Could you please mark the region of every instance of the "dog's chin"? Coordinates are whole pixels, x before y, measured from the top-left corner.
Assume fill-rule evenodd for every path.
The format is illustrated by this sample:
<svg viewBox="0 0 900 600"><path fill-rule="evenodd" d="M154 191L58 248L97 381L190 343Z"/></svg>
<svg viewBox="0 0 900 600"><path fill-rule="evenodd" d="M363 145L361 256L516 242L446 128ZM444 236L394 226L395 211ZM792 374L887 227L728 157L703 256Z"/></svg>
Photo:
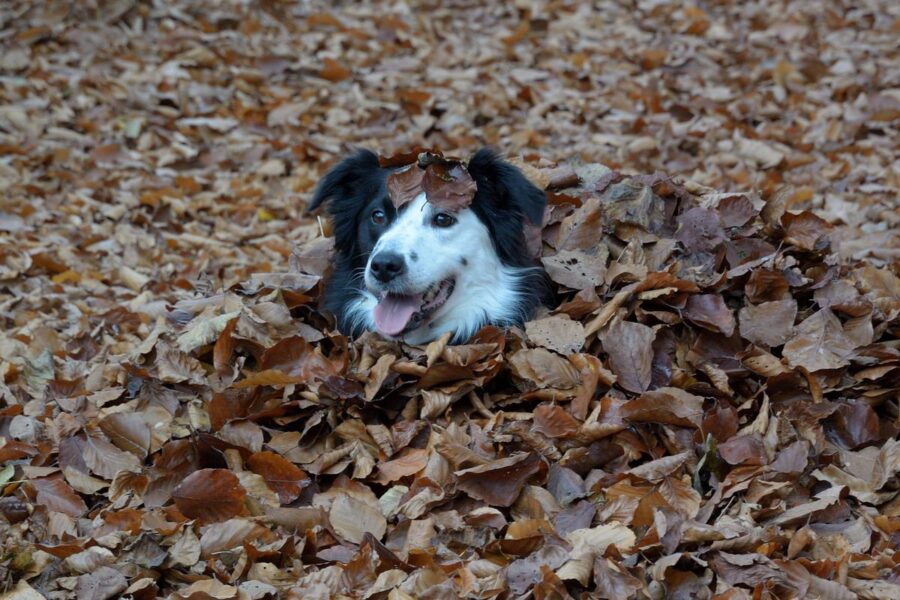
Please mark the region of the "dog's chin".
<svg viewBox="0 0 900 600"><path fill-rule="evenodd" d="M373 311L373 316L376 327L382 334L393 337L399 337L424 325L439 309L445 305L455 289L456 281L454 277L449 277L431 285L422 291L407 290L401 289L384 290L370 289L371 294L375 295L378 302Z"/></svg>

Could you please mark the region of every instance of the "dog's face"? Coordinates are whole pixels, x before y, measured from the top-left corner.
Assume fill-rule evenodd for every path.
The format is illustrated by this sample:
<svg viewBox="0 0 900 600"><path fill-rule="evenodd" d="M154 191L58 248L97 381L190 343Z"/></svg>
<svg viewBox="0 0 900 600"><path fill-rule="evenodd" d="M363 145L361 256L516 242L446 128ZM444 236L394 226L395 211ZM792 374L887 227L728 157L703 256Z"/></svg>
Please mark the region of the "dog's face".
<svg viewBox="0 0 900 600"><path fill-rule="evenodd" d="M390 170L379 167L375 154L361 152L339 163L320 183L310 209L328 199L339 259L335 277L326 292L326 306L337 314L339 326L348 333L370 328L411 343L424 343L448 331L457 332L457 338L467 336L485 324L518 322L530 308L524 309L522 279L533 270L533 262L526 249L523 233L524 220L540 223L545 202L544 195L516 169L483 150L475 155L467 168L479 187L471 206L452 212L431 205L423 193L397 210L388 195L386 181Z"/></svg>
<svg viewBox="0 0 900 600"><path fill-rule="evenodd" d="M388 227L379 238L367 261L364 278L366 288L378 301L372 315L376 326L382 333L395 336L411 331L427 322L439 322L442 315L452 311L457 302L452 302L458 282L460 293L471 289L478 280L495 274L502 265L497 257L484 250L493 248L489 231L470 207L451 213L428 203L424 194L420 195L405 206L393 220L378 208L371 214L370 220L390 219ZM473 269L481 269L483 273L473 273Z"/></svg>

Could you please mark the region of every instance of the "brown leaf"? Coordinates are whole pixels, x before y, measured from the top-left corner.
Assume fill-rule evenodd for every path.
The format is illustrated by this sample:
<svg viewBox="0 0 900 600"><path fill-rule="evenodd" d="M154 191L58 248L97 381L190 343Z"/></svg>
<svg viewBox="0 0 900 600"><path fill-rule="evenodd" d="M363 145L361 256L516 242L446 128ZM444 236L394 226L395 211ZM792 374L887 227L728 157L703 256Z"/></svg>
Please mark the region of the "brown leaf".
<svg viewBox="0 0 900 600"><path fill-rule="evenodd" d="M689 296L684 312L685 317L701 327L720 332L729 337L734 333L735 321L732 311L728 308L720 294L701 294Z"/></svg>
<svg viewBox="0 0 900 600"><path fill-rule="evenodd" d="M533 344L547 348L563 355L568 355L581 349L584 344L585 338L583 325L579 322L562 315L554 315L526 323L526 333Z"/></svg>
<svg viewBox="0 0 900 600"><path fill-rule="evenodd" d="M359 544L367 534L372 534L378 541L384 536L387 526L385 518L378 509L347 494L340 494L333 503L329 515L329 520L336 533L349 542Z"/></svg>
<svg viewBox="0 0 900 600"><path fill-rule="evenodd" d="M248 377L234 384L234 388L241 389L259 386L282 386L302 383L306 380L301 376L288 374L283 371L274 369L269 369L250 374Z"/></svg>
<svg viewBox="0 0 900 600"><path fill-rule="evenodd" d="M810 211L804 211L798 214L786 213L781 217L781 223L785 230L785 241L804 250L812 250L821 249L819 245L820 239L829 234L833 226Z"/></svg>
<svg viewBox="0 0 900 600"><path fill-rule="evenodd" d="M641 324L627 321L615 321L603 337L603 344L604 350L609 356L610 369L617 375L617 383L626 390L639 393L648 389L652 378L653 340L655 335L652 329Z"/></svg>
<svg viewBox="0 0 900 600"><path fill-rule="evenodd" d="M117 570L108 566L102 566L94 571L78 576L75 591L78 599L93 600L105 600L116 597L128 587L127 579Z"/></svg>
<svg viewBox="0 0 900 600"><path fill-rule="evenodd" d="M797 304L794 299L765 302L757 306L749 305L744 307L739 311L740 331L742 337L755 344L771 347L779 346L785 343L790 337L792 333L797 312Z"/></svg>
<svg viewBox="0 0 900 600"><path fill-rule="evenodd" d="M243 511L246 492L235 475L227 469L201 469L188 475L172 493L172 497L179 510L187 517L205 523L223 521L238 515Z"/></svg>
<svg viewBox="0 0 900 600"><path fill-rule="evenodd" d="M599 358L590 354L578 353L569 355L569 362L579 369L581 381L576 394L571 403L570 410L576 418L583 420L587 415L590 404L595 395L599 384L612 387L616 380L616 376L604 367Z"/></svg>
<svg viewBox="0 0 900 600"><path fill-rule="evenodd" d="M394 206L398 209L416 198L419 194L424 193L423 185L426 171L420 168L417 164L413 163L392 172L387 179L387 185L389 196Z"/></svg>
<svg viewBox="0 0 900 600"><path fill-rule="evenodd" d="M373 401L387 378L391 372L391 366L397 361L396 356L390 354L386 354L379 357L375 364L370 370L365 387L365 396L367 401Z"/></svg>
<svg viewBox="0 0 900 600"><path fill-rule="evenodd" d="M352 70L332 58L325 57L323 61L323 66L320 72L320 76L325 79L332 82L337 82L345 80L352 76Z"/></svg>
<svg viewBox="0 0 900 600"><path fill-rule="evenodd" d="M763 269L754 269L746 283L744 290L749 301L755 303L788 299L790 295L789 285L786 279L782 273L778 271Z"/></svg>
<svg viewBox="0 0 900 600"><path fill-rule="evenodd" d="M303 382L314 380L323 380L339 374L338 366L327 359L321 352L321 348L312 344L300 336L294 336L281 340L271 347L265 350L259 361L259 366L262 371L276 369L285 373L293 379L298 379Z"/></svg>
<svg viewBox="0 0 900 600"><path fill-rule="evenodd" d="M51 477L31 480L30 482L37 492L36 502L50 510L56 511L74 517L79 517L88 511L84 502L60 476Z"/></svg>
<svg viewBox="0 0 900 600"><path fill-rule="evenodd" d="M293 502L310 482L306 473L298 467L278 454L270 451L260 451L252 454L247 460L247 467L264 478L268 486L277 493L281 504L287 504Z"/></svg>
<svg viewBox="0 0 900 600"><path fill-rule="evenodd" d="M534 475L542 471L544 466L542 461L536 453L522 453L468 469L455 472L458 482L457 487L473 498L484 501L490 506L511 506L519 495L526 482Z"/></svg>
<svg viewBox="0 0 900 600"><path fill-rule="evenodd" d="M560 225L559 231L555 246L558 251L571 250L588 250L597 246L601 241L598 237L598 233L601 229L602 207L598 197L590 197L573 213L565 218ZM583 277L589 277L586 273Z"/></svg>
<svg viewBox="0 0 900 600"><path fill-rule="evenodd" d="M121 471L140 471L141 461L133 454L123 451L104 439L90 435L85 438L83 453L84 461L91 470L100 477L111 480Z"/></svg>
<svg viewBox="0 0 900 600"><path fill-rule="evenodd" d="M631 421L660 423L688 427L700 427L703 417L703 399L678 388L666 387L646 392L638 398L627 402L622 408L622 416Z"/></svg>
<svg viewBox="0 0 900 600"><path fill-rule="evenodd" d="M576 434L580 428L580 424L568 412L558 405L542 404L534 409L534 431L538 432L553 438L559 438L570 437Z"/></svg>
<svg viewBox="0 0 900 600"><path fill-rule="evenodd" d="M623 599L637 597L637 593L644 588L642 583L628 572L625 568L604 557L596 557L594 564L594 581L601 598L616 599Z"/></svg>
<svg viewBox="0 0 900 600"><path fill-rule="evenodd" d="M213 364L216 371L221 377L228 374L231 368L231 362L236 346L236 341L233 336L238 320L238 316L229 321L215 342Z"/></svg>
<svg viewBox="0 0 900 600"><path fill-rule="evenodd" d="M149 450L151 439L151 434L149 426L143 414L119 412L109 415L100 421L100 428L116 446L137 456L141 459L145 458Z"/></svg>
<svg viewBox="0 0 900 600"><path fill-rule="evenodd" d="M426 167L422 185L429 203L442 210L453 212L458 211L469 206L474 198L477 188L474 180L462 164L457 161L443 160L433 162Z"/></svg>
<svg viewBox="0 0 900 600"><path fill-rule="evenodd" d="M711 210L699 207L689 209L678 218L678 229L674 237L690 252L714 250L725 238L724 233L717 213Z"/></svg>
<svg viewBox="0 0 900 600"><path fill-rule="evenodd" d="M839 319L827 308L814 313L795 328L793 336L784 346L783 355L793 367L800 366L811 372L827 369L836 369L847 365L856 345L844 335Z"/></svg>
<svg viewBox="0 0 900 600"><path fill-rule="evenodd" d="M385 485L407 476L413 475L424 469L428 462L430 453L427 449L407 448L399 457L387 462L380 463L378 466L378 481Z"/></svg>
<svg viewBox="0 0 900 600"><path fill-rule="evenodd" d="M572 389L580 383L580 377L578 371L568 361L556 354L542 348L520 350L508 358L513 373L519 377L533 382L538 388Z"/></svg>
<svg viewBox="0 0 900 600"><path fill-rule="evenodd" d="M768 463L768 459L763 439L759 433L750 433L752 434L733 437L724 443L718 445L718 450L723 459L728 463L732 465L764 465Z"/></svg>
<svg viewBox="0 0 900 600"><path fill-rule="evenodd" d="M601 245L592 250L560 250L552 256L543 256L541 260L550 278L555 282L575 290L594 289L603 283L607 268L608 251L605 246Z"/></svg>

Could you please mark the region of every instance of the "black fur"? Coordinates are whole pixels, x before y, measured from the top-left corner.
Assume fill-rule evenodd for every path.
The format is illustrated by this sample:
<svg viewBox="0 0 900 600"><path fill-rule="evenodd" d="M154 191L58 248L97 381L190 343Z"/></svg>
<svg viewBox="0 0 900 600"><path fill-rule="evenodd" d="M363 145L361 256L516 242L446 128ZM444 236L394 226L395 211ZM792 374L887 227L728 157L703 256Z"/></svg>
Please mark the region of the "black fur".
<svg viewBox="0 0 900 600"><path fill-rule="evenodd" d="M386 180L392 169L380 167L377 156L368 150L360 150L333 167L318 184L308 208L311 212L325 203L332 219L337 257L332 275L327 283L322 307L336 316L338 329L347 335L356 336L363 331L353 330L345 317L347 304L356 299L363 288L363 273L370 254L381 234L389 228L397 214L387 192ZM485 148L478 151L468 163L468 170L478 186L471 208L488 229L496 252L504 264L516 267L540 267L540 263L530 258L523 230L526 219L537 226L542 222L546 200L545 194L528 180L518 169L499 158L495 152ZM551 297L548 279L542 268L536 268L522 286L525 313L530 316ZM381 226L373 223L370 216L377 207L384 211L387 219Z"/></svg>

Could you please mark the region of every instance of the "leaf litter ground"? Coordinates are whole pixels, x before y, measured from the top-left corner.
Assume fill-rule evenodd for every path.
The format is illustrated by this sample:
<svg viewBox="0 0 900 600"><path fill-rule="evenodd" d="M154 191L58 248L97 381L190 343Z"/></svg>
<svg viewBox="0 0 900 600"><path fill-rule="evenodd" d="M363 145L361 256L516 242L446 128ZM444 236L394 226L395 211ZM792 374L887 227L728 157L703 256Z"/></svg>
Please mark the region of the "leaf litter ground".
<svg viewBox="0 0 900 600"><path fill-rule="evenodd" d="M0 10L0 182L0 304L5 327L0 335L0 578L10 598L517 598L895 598L900 596L900 486L897 222L897 8L889 3L751 2L702 8L655 3L518 3L514 6L355 4L334 12L325 5L269 3L253 10L217 2L144 3L125 1L99 3L5 3ZM424 145L462 156L486 142L506 151L551 198L543 229L529 234L558 290L557 305L517 331L482 330L469 344L405 347L370 335L347 341L315 307L329 260L328 224L302 214L307 195L324 168L354 143L390 154Z"/></svg>

